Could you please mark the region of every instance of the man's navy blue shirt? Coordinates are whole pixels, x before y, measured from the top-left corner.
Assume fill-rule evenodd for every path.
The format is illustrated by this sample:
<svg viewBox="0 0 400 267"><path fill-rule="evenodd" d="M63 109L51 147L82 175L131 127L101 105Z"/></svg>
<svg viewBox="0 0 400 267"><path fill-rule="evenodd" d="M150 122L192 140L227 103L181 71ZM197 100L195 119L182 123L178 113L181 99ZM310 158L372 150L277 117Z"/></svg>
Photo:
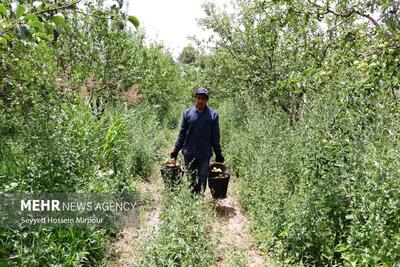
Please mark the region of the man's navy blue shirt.
<svg viewBox="0 0 400 267"><path fill-rule="evenodd" d="M181 127L174 150L178 152L182 149L184 156L202 159L210 159L214 150L215 155L221 155L220 136L218 113L207 106L203 112L197 111L196 107L192 107L184 111Z"/></svg>

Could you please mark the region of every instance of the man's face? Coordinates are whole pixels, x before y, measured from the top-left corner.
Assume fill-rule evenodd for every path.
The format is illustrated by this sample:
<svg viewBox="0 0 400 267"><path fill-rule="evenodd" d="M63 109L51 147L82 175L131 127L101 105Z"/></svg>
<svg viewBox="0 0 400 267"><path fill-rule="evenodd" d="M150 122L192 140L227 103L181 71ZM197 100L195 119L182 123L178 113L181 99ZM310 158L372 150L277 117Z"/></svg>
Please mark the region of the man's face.
<svg viewBox="0 0 400 267"><path fill-rule="evenodd" d="M207 96L206 96L202 94L198 94L197 96L196 94L195 101L196 107L201 110L202 109L206 107L208 99Z"/></svg>

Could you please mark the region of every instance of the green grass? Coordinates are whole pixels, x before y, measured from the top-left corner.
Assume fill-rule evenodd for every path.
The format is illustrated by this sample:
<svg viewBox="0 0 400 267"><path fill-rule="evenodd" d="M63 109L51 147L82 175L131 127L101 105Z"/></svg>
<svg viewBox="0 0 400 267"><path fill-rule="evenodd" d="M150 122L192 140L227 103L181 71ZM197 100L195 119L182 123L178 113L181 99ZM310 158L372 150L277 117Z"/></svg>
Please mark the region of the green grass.
<svg viewBox="0 0 400 267"><path fill-rule="evenodd" d="M174 191L165 191L163 195L163 199L160 217L160 223L159 230L154 233L153 239L143 245L144 257L139 266L215 266L215 247L209 233L211 211L202 198L197 196L194 197L189 191L188 184L183 184L181 189Z"/></svg>

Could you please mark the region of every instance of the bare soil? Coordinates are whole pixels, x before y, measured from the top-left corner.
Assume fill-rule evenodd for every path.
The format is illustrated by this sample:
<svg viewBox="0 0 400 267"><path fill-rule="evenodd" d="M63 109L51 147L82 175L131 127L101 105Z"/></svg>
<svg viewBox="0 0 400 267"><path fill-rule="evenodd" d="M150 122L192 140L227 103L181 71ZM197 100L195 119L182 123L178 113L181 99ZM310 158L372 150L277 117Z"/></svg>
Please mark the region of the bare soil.
<svg viewBox="0 0 400 267"><path fill-rule="evenodd" d="M209 188L207 188L206 195L206 201L215 211L213 223L210 228L213 240L217 240L217 259L216 266L223 267L242 266L249 267L276 266L271 259L264 257L260 251L256 246L250 231L250 223L247 216L238 203L236 196L236 185L234 181L230 181L227 198L223 199L214 200L211 195ZM142 256L140 246L150 241L158 229L160 221L159 217L161 206L161 193L164 187L162 179L156 169L154 173L149 181L140 182L138 186L139 190L145 198L145 205L141 206L139 227L134 228L130 227L123 229L112 246L114 256L112 262L107 265L116 266L122 266L126 267L135 266L140 262Z"/></svg>
<svg viewBox="0 0 400 267"><path fill-rule="evenodd" d="M263 256L259 249L256 246L250 231L250 222L246 215L242 210L236 198L236 185L234 181L230 181L228 189L227 198L214 200L208 188L206 192L206 198L214 206L215 212L215 217L212 229L213 234L216 235L218 241L217 246L218 250L217 262L217 266L221 267L242 266L250 267L269 266L275 266L275 264L269 259Z"/></svg>
<svg viewBox="0 0 400 267"><path fill-rule="evenodd" d="M158 170L154 170L153 174L149 180L139 182L138 187L139 191L144 199L144 203L140 206L138 227L129 227L122 229L118 237L113 244L112 248L114 256L112 261L108 265L115 266L121 266L126 267L137 266L141 259L141 253L140 246L152 239L151 238L158 229L159 223L159 217L161 206L161 192L163 189L162 181Z"/></svg>

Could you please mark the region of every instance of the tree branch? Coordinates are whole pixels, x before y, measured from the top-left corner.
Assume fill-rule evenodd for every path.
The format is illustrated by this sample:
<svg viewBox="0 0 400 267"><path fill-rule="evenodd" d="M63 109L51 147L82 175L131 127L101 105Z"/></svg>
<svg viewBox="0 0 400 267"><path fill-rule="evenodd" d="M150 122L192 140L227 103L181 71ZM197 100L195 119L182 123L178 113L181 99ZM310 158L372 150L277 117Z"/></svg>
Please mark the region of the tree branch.
<svg viewBox="0 0 400 267"><path fill-rule="evenodd" d="M51 9L45 10L38 12L34 13L35 15L47 13L51 12L56 11L67 9L68 9L78 4L81 0L77 0L76 2L70 4L66 4L62 6L56 7Z"/></svg>
<svg viewBox="0 0 400 267"><path fill-rule="evenodd" d="M84 12L80 10L76 10L75 12L88 16L89 16L101 19L118 20L117 18L112 16L110 17L105 17L92 14L89 14Z"/></svg>
<svg viewBox="0 0 400 267"><path fill-rule="evenodd" d="M356 14L365 18L369 20L377 29L381 29L381 26L376 19L375 19L369 14L364 13L360 11L358 11L354 9L350 10L348 13L342 14L344 13L339 13L333 10L328 7L326 7L326 12L320 15L324 15L330 13L340 17L346 18L350 18L353 14ZM314 2L312 2L309 0L307 0L308 2L319 9L323 9L325 8L319 5ZM383 33L388 36L391 36L392 34L391 32L385 31Z"/></svg>
<svg viewBox="0 0 400 267"><path fill-rule="evenodd" d="M61 10L68 9L78 4L81 0L77 0L75 3L67 4L54 8L45 10L38 12L33 13L31 14L38 15L48 13L55 11ZM10 22L8 26L4 29L3 30L1 35L13 29L14 26L21 22L24 17L20 17L22 18L19 18Z"/></svg>
<svg viewBox="0 0 400 267"><path fill-rule="evenodd" d="M357 11L353 11L357 14L368 19L369 20L374 24L376 28L380 28L380 24L372 17L370 16L372 15L362 13L362 12Z"/></svg>

